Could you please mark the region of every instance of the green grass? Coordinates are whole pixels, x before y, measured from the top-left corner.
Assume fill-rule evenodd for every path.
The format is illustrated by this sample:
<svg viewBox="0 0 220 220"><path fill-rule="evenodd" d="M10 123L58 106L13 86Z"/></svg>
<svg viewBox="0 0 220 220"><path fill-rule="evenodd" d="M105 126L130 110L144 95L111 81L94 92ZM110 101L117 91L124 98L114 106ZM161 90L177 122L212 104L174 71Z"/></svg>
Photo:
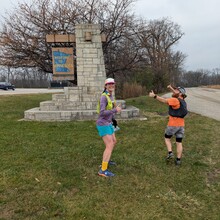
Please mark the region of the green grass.
<svg viewBox="0 0 220 220"><path fill-rule="evenodd" d="M0 96L0 219L33 220L63 219L68 220L89 219L93 220L110 219L114 220L125 219L207 219L220 219L219 209L220 205L220 143L219 132L220 122L191 113L186 118L186 135L184 141L183 165L177 169L174 164L166 165L164 159L166 152L163 135L167 120L166 112L167 107L148 97L143 97L127 100L127 104L131 104L141 109L142 114L149 119L145 121L119 121L121 130L117 134L118 143L113 153L113 158L119 165L110 169L117 175L113 178L104 178L97 175L104 148L103 142L99 137L96 130L94 121L76 122L41 122L19 121L23 116L25 110L39 106L39 101L51 100L51 94L39 95L5 96Z"/></svg>

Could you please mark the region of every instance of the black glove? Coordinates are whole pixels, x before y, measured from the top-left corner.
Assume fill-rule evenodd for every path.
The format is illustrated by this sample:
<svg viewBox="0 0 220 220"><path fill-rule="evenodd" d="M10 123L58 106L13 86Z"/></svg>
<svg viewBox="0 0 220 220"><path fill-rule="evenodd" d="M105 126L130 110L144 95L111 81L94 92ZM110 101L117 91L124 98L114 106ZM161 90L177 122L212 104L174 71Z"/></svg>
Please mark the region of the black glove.
<svg viewBox="0 0 220 220"><path fill-rule="evenodd" d="M112 125L115 127L117 127L118 123L117 122L113 117L112 120Z"/></svg>

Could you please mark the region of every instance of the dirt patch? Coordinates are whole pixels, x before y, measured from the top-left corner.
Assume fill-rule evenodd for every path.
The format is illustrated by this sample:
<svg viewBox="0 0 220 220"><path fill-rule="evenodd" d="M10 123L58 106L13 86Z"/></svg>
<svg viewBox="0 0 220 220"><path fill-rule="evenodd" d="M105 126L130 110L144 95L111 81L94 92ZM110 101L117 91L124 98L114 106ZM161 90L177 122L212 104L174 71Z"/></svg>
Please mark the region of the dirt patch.
<svg viewBox="0 0 220 220"><path fill-rule="evenodd" d="M207 177L208 183L212 184L210 183L215 183L219 182L220 178L220 169L216 169L212 171L210 171L207 175Z"/></svg>

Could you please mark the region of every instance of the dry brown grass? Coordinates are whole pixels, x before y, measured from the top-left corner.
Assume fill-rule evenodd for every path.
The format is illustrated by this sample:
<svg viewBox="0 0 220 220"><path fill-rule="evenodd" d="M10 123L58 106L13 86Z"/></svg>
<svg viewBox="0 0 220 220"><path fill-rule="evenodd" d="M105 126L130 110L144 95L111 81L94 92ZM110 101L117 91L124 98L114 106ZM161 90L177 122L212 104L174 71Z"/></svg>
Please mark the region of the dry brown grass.
<svg viewBox="0 0 220 220"><path fill-rule="evenodd" d="M146 95L146 88L136 83L130 83L132 84L126 83L125 83L123 87L123 93L122 95L124 99L128 98L137 97L144 95Z"/></svg>
<svg viewBox="0 0 220 220"><path fill-rule="evenodd" d="M216 89L220 89L220 85L210 85L206 86L202 86L202 87Z"/></svg>

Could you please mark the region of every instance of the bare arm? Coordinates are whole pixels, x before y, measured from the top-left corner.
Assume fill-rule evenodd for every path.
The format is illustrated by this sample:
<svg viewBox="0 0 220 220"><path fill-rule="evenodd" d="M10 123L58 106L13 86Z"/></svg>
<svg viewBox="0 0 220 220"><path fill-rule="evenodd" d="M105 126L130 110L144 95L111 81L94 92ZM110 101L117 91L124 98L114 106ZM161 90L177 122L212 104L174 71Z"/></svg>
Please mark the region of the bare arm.
<svg viewBox="0 0 220 220"><path fill-rule="evenodd" d="M170 85L168 85L167 88L171 90L170 91L176 94L178 94L178 92Z"/></svg>
<svg viewBox="0 0 220 220"><path fill-rule="evenodd" d="M154 98L163 103L167 104L168 102L167 103L167 99L164 98L157 95L152 91L149 93L149 96Z"/></svg>
<svg viewBox="0 0 220 220"><path fill-rule="evenodd" d="M171 92L175 93L175 92L174 88L170 85L167 86L167 87Z"/></svg>

